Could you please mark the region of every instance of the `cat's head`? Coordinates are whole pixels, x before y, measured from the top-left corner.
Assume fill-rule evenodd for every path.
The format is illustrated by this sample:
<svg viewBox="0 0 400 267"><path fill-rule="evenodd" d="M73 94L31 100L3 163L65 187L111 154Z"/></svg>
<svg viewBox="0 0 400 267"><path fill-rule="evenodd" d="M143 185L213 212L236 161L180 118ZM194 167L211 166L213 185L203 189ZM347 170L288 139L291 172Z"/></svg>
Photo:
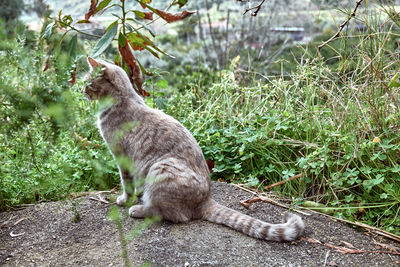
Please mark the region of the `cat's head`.
<svg viewBox="0 0 400 267"><path fill-rule="evenodd" d="M84 92L89 100L97 100L105 98L110 98L119 99L128 96L130 96L135 93L128 77L123 69L113 64L106 62L102 60L95 59L88 57L88 62L90 69L89 73L84 77L88 85L84 88Z"/></svg>

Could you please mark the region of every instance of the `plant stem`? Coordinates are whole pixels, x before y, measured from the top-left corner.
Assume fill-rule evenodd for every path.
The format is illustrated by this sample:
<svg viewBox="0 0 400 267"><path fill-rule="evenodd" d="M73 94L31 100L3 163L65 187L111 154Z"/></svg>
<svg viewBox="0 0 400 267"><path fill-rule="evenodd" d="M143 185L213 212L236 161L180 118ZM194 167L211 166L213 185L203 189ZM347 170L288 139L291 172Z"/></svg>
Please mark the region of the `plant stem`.
<svg viewBox="0 0 400 267"><path fill-rule="evenodd" d="M101 38L102 36L97 35L84 32L78 29L73 26L69 25L69 26L71 29L72 30L73 30L81 34L88 36L97 38Z"/></svg>
<svg viewBox="0 0 400 267"><path fill-rule="evenodd" d="M122 6L121 4L122 12L122 28L124 36L126 35L126 26L125 28L126 15L127 13L125 11L125 1L122 1Z"/></svg>

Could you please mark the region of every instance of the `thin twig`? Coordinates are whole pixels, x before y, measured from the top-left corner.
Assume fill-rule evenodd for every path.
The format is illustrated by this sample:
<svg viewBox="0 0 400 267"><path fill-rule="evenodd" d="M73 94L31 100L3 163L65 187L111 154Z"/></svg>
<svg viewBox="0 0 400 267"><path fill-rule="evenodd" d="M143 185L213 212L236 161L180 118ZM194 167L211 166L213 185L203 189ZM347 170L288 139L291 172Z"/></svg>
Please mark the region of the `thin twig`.
<svg viewBox="0 0 400 267"><path fill-rule="evenodd" d="M252 191L240 185L236 184L232 184L232 185L252 194L256 196L254 198L242 201L240 201L240 204L246 208L250 208L250 204L258 202L265 202L281 207L286 209L290 209L295 211L303 215L308 216L311 214L305 213L305 212L293 209L290 207L286 205L280 203L267 197L258 195L258 193Z"/></svg>
<svg viewBox="0 0 400 267"><path fill-rule="evenodd" d="M250 204L258 202L264 202L272 204L282 208L289 209L293 210L301 214L306 216L310 216L310 214L306 213L305 212L293 209L290 207L286 205L280 203L276 201L265 197L259 196L254 198L242 201L240 201L240 204L246 208L250 208Z"/></svg>
<svg viewBox="0 0 400 267"><path fill-rule="evenodd" d="M284 184L289 181L291 181L295 179L299 178L303 176L303 173L302 175L301 173L291 177L287 180L286 179L270 185L264 187L264 190L269 190L274 187Z"/></svg>
<svg viewBox="0 0 400 267"><path fill-rule="evenodd" d="M107 191L96 191L82 192L70 193L70 198L76 198L83 197L91 195L107 193L105 194L114 194L119 188L119 186L117 186L112 189Z"/></svg>
<svg viewBox="0 0 400 267"><path fill-rule="evenodd" d="M27 218L22 218L20 219L13 224L15 227L17 225L26 219Z"/></svg>
<svg viewBox="0 0 400 267"><path fill-rule="evenodd" d="M400 255L400 252L396 251L382 250L364 250L347 248L338 246L323 242L319 240L313 238L309 238L303 237L299 239L310 243L317 244L330 248L334 249L334 250L344 254L357 254L372 253L387 254L396 255Z"/></svg>
<svg viewBox="0 0 400 267"><path fill-rule="evenodd" d="M92 197L91 197L88 199L100 202L107 204L109 204L109 202L99 197L98 198Z"/></svg>
<svg viewBox="0 0 400 267"><path fill-rule="evenodd" d="M11 221L13 219L14 215L12 213L10 217L10 218L2 223L0 226L0 228L6 227Z"/></svg>
<svg viewBox="0 0 400 267"><path fill-rule="evenodd" d="M257 16L257 14L260 10L265 1L266 0L262 0L258 5L252 7L246 8L245 12L242 14L244 15L249 11L255 10L251 13L251 16Z"/></svg>
<svg viewBox="0 0 400 267"><path fill-rule="evenodd" d="M26 132L27 132L28 139L31 149L31 156L32 162L35 167L39 173L43 176L46 176L41 170L38 165L36 160L36 156L35 152L36 150L33 144L32 135L31 137L29 126Z"/></svg>
<svg viewBox="0 0 400 267"><path fill-rule="evenodd" d="M327 262L330 252L329 250L328 250L325 256L325 259L323 267L324 265L324 267L327 266Z"/></svg>
<svg viewBox="0 0 400 267"><path fill-rule="evenodd" d="M349 16L348 16L347 20L340 25L339 29L334 36L333 36L325 42L322 45L318 46L318 51L319 53L320 49L338 37L340 37L339 36L346 25L348 24L352 17L355 17L356 13L356 12L358 8L361 4L364 1L362 0L358 0L354 9L351 15Z"/></svg>
<svg viewBox="0 0 400 267"><path fill-rule="evenodd" d="M386 237L395 241L400 242L400 236L396 235L380 229L374 227L363 223L358 222L354 222L344 219L332 216L309 209L307 208L301 207L299 208L305 209L312 212L322 215L331 219L334 221L338 221L350 224L367 229L376 234Z"/></svg>

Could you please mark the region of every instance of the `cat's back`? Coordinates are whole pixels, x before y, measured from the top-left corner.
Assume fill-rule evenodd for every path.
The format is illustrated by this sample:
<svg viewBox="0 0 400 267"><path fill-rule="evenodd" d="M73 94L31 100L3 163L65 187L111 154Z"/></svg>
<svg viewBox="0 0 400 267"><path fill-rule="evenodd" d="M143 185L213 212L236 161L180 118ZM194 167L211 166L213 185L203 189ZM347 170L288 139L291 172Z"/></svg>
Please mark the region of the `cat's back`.
<svg viewBox="0 0 400 267"><path fill-rule="evenodd" d="M133 102L128 100L120 103L114 107L107 113L100 115L100 126L109 139L114 141L120 136L120 144L123 149L124 153L134 160L137 168L145 170L155 162L173 158L175 162L179 162L205 177L209 177L209 171L204 157L200 147L192 135L181 123L171 116L166 114L162 111L143 105L138 106Z"/></svg>

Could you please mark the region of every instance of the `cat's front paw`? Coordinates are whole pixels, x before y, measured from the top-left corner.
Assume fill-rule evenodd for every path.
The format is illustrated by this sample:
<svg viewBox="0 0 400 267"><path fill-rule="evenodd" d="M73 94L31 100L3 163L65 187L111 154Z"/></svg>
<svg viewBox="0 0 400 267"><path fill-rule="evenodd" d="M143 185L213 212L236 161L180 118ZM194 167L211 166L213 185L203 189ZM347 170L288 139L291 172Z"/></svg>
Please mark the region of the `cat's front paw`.
<svg viewBox="0 0 400 267"><path fill-rule="evenodd" d="M128 196L125 192L122 195L118 196L117 201L116 199L116 204L120 206L122 206L127 202Z"/></svg>
<svg viewBox="0 0 400 267"><path fill-rule="evenodd" d="M142 205L135 205L129 208L129 215L134 218L141 218L145 217L146 213L145 211L145 207Z"/></svg>

